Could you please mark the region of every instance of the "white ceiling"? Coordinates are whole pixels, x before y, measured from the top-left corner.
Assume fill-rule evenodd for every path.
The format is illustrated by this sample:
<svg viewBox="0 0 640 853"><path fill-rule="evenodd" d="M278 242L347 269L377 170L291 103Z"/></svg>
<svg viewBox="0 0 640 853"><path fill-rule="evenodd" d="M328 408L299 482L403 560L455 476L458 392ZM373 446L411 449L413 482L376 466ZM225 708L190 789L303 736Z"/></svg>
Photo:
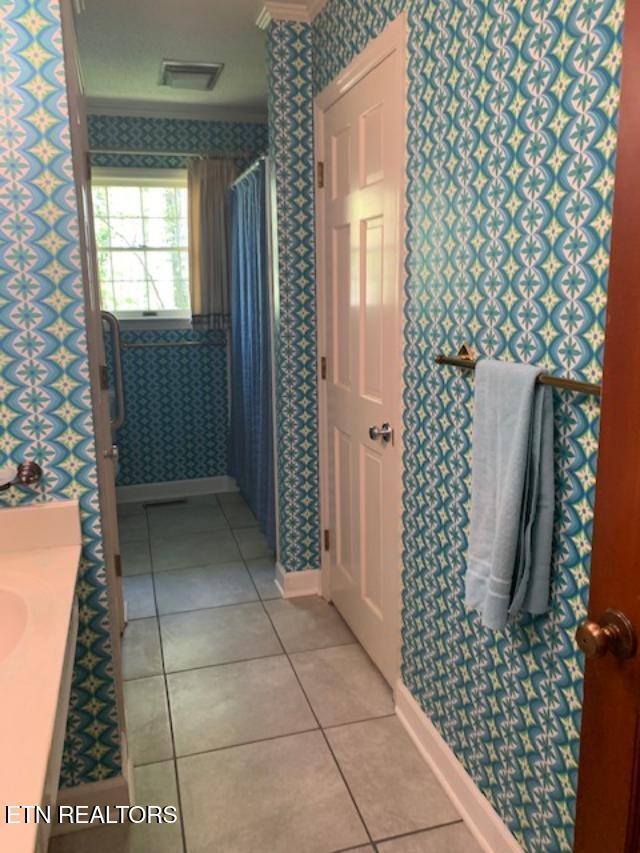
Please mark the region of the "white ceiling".
<svg viewBox="0 0 640 853"><path fill-rule="evenodd" d="M109 0L84 0L84 10L77 17L79 52L86 92L90 102L109 111L110 102L121 111L143 111L160 115L179 112L216 116L228 114L230 119L255 119L265 115L267 90L266 76L265 33L256 26L256 19L263 5L261 0ZM158 85L161 61L165 59L223 62L225 67L213 92L178 90Z"/></svg>

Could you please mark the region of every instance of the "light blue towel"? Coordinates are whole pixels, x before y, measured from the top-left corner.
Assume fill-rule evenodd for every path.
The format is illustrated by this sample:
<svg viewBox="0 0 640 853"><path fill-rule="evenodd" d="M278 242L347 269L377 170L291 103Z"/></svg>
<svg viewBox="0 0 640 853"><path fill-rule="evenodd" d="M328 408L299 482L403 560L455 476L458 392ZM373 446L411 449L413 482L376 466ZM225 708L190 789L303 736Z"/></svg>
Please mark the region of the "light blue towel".
<svg viewBox="0 0 640 853"><path fill-rule="evenodd" d="M484 625L494 629L503 629L509 617L521 611L538 615L548 609L554 508L553 430L553 405L551 388L535 384L541 369L530 365L482 360L476 366L475 379L471 519L466 588L466 605L479 611Z"/></svg>

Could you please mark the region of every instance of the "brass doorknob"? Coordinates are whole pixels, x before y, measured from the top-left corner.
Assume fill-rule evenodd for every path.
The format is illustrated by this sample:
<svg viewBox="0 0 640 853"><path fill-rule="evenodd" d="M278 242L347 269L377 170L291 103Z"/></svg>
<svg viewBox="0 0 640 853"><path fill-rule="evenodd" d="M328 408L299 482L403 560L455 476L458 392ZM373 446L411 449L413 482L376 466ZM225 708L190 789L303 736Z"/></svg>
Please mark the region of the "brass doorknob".
<svg viewBox="0 0 640 853"><path fill-rule="evenodd" d="M633 626L626 616L618 610L608 609L602 615L598 621L587 620L578 626L575 637L578 645L588 659L598 658L609 652L619 659L624 660L632 657L636 651L636 636Z"/></svg>

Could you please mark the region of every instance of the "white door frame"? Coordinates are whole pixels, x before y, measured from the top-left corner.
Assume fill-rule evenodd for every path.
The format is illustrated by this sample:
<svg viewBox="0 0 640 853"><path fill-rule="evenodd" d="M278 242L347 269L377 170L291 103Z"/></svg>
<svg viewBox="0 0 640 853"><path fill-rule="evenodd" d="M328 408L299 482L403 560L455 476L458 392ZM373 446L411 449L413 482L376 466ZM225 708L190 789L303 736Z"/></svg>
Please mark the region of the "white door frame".
<svg viewBox="0 0 640 853"><path fill-rule="evenodd" d="M398 268L400 340L404 340L403 331L406 242L405 202L406 194L406 165L407 39L406 13L402 12L374 39L364 49L314 100L314 146L316 164L324 159L324 116L326 111L374 68L395 51L400 53L403 82L402 101L404 108L402 112L403 120L398 131L401 135L404 158L398 217ZM321 358L327 354L326 301L327 286L325 277L324 190L316 188L316 264L318 367L320 523L322 531L329 528L329 465L327 425L327 385L321 374ZM330 558L321 541L321 592L325 598L330 599ZM394 426L395 435L402 448L403 418L403 369L398 378L398 403L399 421ZM398 612L401 607L401 578L397 583L396 595ZM402 567L402 547L400 543L397 566ZM404 369L404 351L401 352L401 365ZM397 636L398 652L400 645L400 635Z"/></svg>

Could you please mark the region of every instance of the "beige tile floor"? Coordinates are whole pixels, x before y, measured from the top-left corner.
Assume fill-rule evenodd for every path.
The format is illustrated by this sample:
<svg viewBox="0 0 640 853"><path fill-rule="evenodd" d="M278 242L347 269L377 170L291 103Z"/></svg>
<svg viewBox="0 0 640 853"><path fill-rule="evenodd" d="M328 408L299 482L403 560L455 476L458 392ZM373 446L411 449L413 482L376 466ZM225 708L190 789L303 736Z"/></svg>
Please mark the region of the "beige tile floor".
<svg viewBox="0 0 640 853"><path fill-rule="evenodd" d="M98 828L53 839L49 853L330 853L359 850L383 853L477 853L479 849L393 713L392 693L335 609L318 597L283 601L274 582L274 560L250 510L238 494L199 497L169 506L126 506L122 511L124 588L129 618L123 644L126 714L137 804L176 805L181 818L177 825Z"/></svg>

